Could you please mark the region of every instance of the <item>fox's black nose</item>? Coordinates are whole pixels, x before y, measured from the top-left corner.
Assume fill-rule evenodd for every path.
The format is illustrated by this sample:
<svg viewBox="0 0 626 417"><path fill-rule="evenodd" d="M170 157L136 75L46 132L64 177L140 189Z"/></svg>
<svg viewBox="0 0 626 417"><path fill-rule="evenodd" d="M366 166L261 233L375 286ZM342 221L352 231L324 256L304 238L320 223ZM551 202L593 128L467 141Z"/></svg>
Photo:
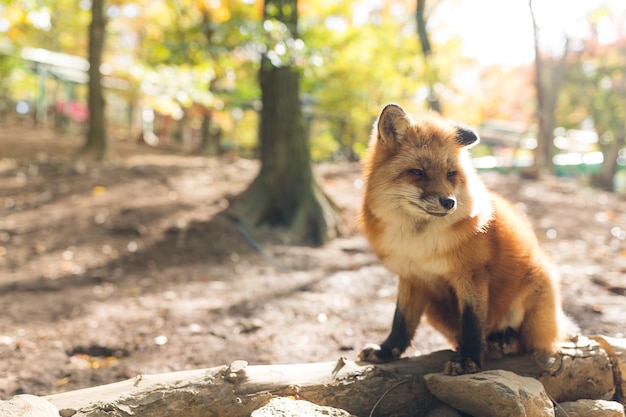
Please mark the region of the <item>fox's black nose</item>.
<svg viewBox="0 0 626 417"><path fill-rule="evenodd" d="M447 210L450 210L454 208L456 203L456 199L453 197L440 197L439 201L440 201L441 206Z"/></svg>

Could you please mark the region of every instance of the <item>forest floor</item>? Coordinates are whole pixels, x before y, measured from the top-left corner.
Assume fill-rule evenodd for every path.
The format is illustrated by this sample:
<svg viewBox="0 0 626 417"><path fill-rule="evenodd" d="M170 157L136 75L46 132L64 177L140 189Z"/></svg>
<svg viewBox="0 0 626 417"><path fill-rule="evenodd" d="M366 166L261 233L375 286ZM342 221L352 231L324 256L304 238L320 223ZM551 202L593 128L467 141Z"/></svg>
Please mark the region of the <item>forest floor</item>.
<svg viewBox="0 0 626 417"><path fill-rule="evenodd" d="M359 165L346 163L317 165L316 169L327 191L341 209L345 225L344 235L321 248L287 245L283 232L261 228L246 230L224 214L230 198L245 189L259 168L257 162L235 157L209 158L183 155L137 143L119 142L116 147L120 159L115 166L89 166L73 163L70 158L82 143L82 138L19 127L0 128L0 400L21 393L42 395L98 385L147 374L216 366L242 359L254 364L332 361L344 355L353 360L364 343L382 341L389 331L395 303L396 278L381 266L356 228L354 219L361 195ZM626 332L626 200L620 196L591 189L572 179L550 178L541 182L522 180L518 176L489 173L482 175L488 185L511 199L531 218L543 247L550 253L562 276L564 309L580 326L583 333L623 337ZM424 323L407 354L412 355L450 347L438 333Z"/></svg>

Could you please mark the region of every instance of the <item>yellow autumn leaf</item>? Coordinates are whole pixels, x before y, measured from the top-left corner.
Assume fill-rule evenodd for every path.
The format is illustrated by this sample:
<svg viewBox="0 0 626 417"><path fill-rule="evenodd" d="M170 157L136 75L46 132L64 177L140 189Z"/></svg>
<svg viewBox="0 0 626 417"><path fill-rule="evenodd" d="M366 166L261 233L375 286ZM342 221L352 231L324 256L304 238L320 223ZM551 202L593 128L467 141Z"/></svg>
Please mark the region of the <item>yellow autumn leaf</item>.
<svg viewBox="0 0 626 417"><path fill-rule="evenodd" d="M106 187L102 186L94 186L92 189L92 195L97 197L100 196L104 195L106 192Z"/></svg>

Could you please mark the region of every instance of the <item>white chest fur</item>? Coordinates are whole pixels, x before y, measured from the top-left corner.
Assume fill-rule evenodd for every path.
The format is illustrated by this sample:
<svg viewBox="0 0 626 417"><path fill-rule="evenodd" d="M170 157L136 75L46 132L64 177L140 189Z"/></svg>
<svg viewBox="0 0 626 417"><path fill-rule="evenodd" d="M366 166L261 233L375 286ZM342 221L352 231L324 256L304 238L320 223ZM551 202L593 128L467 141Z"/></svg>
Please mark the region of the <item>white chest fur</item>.
<svg viewBox="0 0 626 417"><path fill-rule="evenodd" d="M378 246L380 253L384 255L382 261L387 268L404 278L414 278L430 281L446 275L451 272L452 266L449 261L450 254L455 248L455 238L448 222L437 219L424 225L418 225L405 219L387 219L383 222L387 223Z"/></svg>

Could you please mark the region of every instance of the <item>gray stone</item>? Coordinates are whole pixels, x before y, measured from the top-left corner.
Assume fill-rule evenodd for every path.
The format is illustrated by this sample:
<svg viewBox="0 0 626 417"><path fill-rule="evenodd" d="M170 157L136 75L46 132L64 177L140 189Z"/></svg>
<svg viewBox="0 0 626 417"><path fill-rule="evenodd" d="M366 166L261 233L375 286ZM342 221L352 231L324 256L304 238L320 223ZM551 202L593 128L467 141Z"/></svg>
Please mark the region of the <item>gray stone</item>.
<svg viewBox="0 0 626 417"><path fill-rule="evenodd" d="M18 395L6 401L0 401L0 416L5 417L59 417L59 411L52 403L42 398L31 395Z"/></svg>
<svg viewBox="0 0 626 417"><path fill-rule="evenodd" d="M618 402L613 401L599 400L584 399L579 401L561 403L560 405L567 413L568 417L624 417L625 413L624 406Z"/></svg>
<svg viewBox="0 0 626 417"><path fill-rule="evenodd" d="M424 376L430 392L445 403L456 409L474 416L487 417L550 417L555 415L552 403L547 395L541 382L533 378L523 377L508 371L499 370L495 371L487 371L468 375L450 376L439 374L431 374Z"/></svg>
<svg viewBox="0 0 626 417"><path fill-rule="evenodd" d="M330 407L316 405L307 401L299 400L294 400L284 397L278 397L272 399L264 406L252 412L251 417L290 417L294 416L303 417L355 417L346 411Z"/></svg>

